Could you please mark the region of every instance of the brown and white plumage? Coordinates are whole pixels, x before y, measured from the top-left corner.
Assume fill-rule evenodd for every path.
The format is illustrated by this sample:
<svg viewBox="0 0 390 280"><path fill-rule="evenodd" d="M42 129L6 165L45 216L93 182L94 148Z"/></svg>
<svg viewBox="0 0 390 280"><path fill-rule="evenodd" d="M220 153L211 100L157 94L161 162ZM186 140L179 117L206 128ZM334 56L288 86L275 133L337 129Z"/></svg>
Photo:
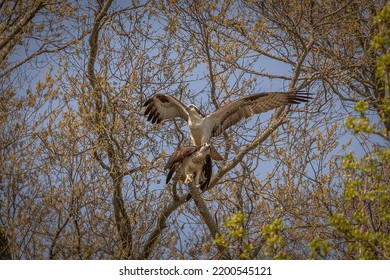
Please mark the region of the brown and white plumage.
<svg viewBox="0 0 390 280"><path fill-rule="evenodd" d="M166 94L157 94L153 96L144 103L145 109L144 114L151 123L160 123L166 120L171 120L177 118L183 119L189 124L191 139L194 145L198 147L205 143L209 143L211 138L219 135L229 127L236 124L241 120L249 118L255 114L259 114L289 104L298 104L302 102L308 102L311 97L307 93L299 91L290 91L288 92L270 92L254 94L231 102L221 107L209 115L205 115L193 104L186 106L174 97ZM215 157L212 149L212 157L220 161L222 158Z"/></svg>
<svg viewBox="0 0 390 280"><path fill-rule="evenodd" d="M240 121L248 118L256 114L260 114L279 107L289 104L298 104L302 102L307 102L310 98L307 93L297 92L272 92L268 93L261 93L248 96L231 102L207 116L206 118L212 120L210 126L212 127L211 134L211 138L219 135L229 127L236 124Z"/></svg>
<svg viewBox="0 0 390 280"><path fill-rule="evenodd" d="M165 120L180 118L188 122L188 113L186 107L178 100L174 97L169 95L163 94L157 94L150 98L144 103L144 107L147 107L143 115L148 116L148 121L150 121L154 124L155 123L159 123Z"/></svg>
<svg viewBox="0 0 390 280"><path fill-rule="evenodd" d="M171 156L164 168L169 170L166 180L167 185L175 172L175 176L173 178L174 181L179 182L189 183L194 181L197 186L199 185L201 190L204 190L208 185L210 181L212 174L212 163L210 155L210 146L207 142L200 147L192 146L182 146L176 149L176 150Z"/></svg>

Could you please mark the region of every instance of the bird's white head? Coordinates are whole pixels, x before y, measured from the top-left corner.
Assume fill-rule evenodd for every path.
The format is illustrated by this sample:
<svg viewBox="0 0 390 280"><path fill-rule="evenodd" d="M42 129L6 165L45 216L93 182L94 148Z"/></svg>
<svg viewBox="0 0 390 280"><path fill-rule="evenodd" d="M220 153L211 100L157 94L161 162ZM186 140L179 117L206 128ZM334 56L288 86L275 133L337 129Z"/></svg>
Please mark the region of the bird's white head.
<svg viewBox="0 0 390 280"><path fill-rule="evenodd" d="M204 117L204 115L196 105L192 104L191 104L187 106L187 108L190 114L193 113L194 113L200 117Z"/></svg>

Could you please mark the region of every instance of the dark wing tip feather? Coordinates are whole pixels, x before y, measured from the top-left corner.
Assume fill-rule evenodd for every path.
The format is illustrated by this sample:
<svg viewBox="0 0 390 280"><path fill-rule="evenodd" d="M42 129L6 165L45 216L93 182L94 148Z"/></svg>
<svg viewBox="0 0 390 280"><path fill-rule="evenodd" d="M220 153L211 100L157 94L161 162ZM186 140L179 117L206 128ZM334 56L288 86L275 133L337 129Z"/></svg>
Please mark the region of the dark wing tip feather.
<svg viewBox="0 0 390 280"><path fill-rule="evenodd" d="M145 116L147 116L147 120L151 122L153 124L157 123L157 124L161 122L162 120L161 114L160 114L158 110L154 105L150 98L149 100L145 102L144 107L145 105L147 106L143 114Z"/></svg>
<svg viewBox="0 0 390 280"><path fill-rule="evenodd" d="M182 119L188 121L188 117L185 110L185 106L178 100L174 97L166 94L156 94L144 102L143 106L146 107L143 113L144 116L147 116L148 120L152 122L153 124L157 123L158 124L167 119L181 118Z"/></svg>
<svg viewBox="0 0 390 280"><path fill-rule="evenodd" d="M153 100L153 96L152 98L150 98L144 102L143 107L147 107Z"/></svg>
<svg viewBox="0 0 390 280"><path fill-rule="evenodd" d="M150 112L147 116L147 120L153 123L154 123L153 118L154 120L155 115L151 113Z"/></svg>
<svg viewBox="0 0 390 280"><path fill-rule="evenodd" d="M145 110L144 111L143 115L146 115L144 116L148 115L151 110L152 110L153 106L152 106L148 104Z"/></svg>
<svg viewBox="0 0 390 280"><path fill-rule="evenodd" d="M167 175L166 180L166 184L168 184L171 179L173 174L175 171L174 167L173 169L172 167Z"/></svg>
<svg viewBox="0 0 390 280"><path fill-rule="evenodd" d="M152 124L158 123L159 118L159 114L157 113L156 112L153 116L152 121L151 119Z"/></svg>
<svg viewBox="0 0 390 280"><path fill-rule="evenodd" d="M304 91L297 91L293 93L291 93L289 94L288 99L288 103L294 104L298 104L302 102L307 102L313 99L312 94Z"/></svg>

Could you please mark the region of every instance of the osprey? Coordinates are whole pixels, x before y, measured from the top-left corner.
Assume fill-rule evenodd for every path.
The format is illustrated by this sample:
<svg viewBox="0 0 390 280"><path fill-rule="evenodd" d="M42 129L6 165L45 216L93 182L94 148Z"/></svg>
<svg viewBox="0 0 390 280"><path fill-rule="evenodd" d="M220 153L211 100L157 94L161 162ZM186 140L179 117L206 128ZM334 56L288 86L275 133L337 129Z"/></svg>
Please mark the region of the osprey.
<svg viewBox="0 0 390 280"><path fill-rule="evenodd" d="M171 179L173 174L176 173L172 180L179 182L183 182L187 184L194 181L195 185L200 187L202 191L207 187L210 181L212 174L212 164L210 154L210 144L206 143L200 147L192 146L184 146L177 148L170 158L165 166L165 169L170 169L166 179L166 184L168 184ZM188 201L191 197L190 195L187 198Z"/></svg>
<svg viewBox="0 0 390 280"><path fill-rule="evenodd" d="M188 122L190 130L191 139L194 145L198 147L205 143L209 143L211 138L219 135L225 131L226 129L242 120L250 117L255 114L259 114L288 104L297 104L301 102L307 102L310 98L307 92L296 91L291 91L287 92L268 92L255 94L238 99L218 108L217 110L208 115L204 115L195 105L191 104L186 106L174 97L166 94L156 94L146 101L144 104L145 109L144 114L151 123L161 123L162 121L180 118ZM213 155L212 151L213 158L216 159Z"/></svg>

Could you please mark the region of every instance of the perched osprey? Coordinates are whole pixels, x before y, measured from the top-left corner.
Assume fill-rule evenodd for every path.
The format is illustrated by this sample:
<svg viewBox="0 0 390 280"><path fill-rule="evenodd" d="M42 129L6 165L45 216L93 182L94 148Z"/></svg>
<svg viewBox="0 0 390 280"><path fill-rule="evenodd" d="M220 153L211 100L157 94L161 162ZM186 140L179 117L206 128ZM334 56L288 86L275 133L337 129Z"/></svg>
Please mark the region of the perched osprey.
<svg viewBox="0 0 390 280"><path fill-rule="evenodd" d="M206 143L200 147L192 146L183 146L178 148L172 155L165 166L165 169L169 169L169 171L166 180L166 184L168 184L172 177L174 173L176 173L172 180L179 182L183 182L187 184L194 181L195 185L200 187L202 191L207 187L210 181L212 174L212 163L210 155L210 144ZM187 200L192 196L188 195Z"/></svg>
<svg viewBox="0 0 390 280"><path fill-rule="evenodd" d="M146 101L144 104L145 109L144 114L151 123L159 123L163 121L178 118L185 120L189 124L191 139L194 145L198 147L205 143L210 143L210 138L219 135L228 128L243 119L247 119L253 115L258 114L289 104L297 104L301 102L307 102L310 98L307 92L295 91L290 91L288 92L270 92L254 94L231 102L221 107L209 115L205 115L193 104L186 106L174 97L166 94L156 94Z"/></svg>

